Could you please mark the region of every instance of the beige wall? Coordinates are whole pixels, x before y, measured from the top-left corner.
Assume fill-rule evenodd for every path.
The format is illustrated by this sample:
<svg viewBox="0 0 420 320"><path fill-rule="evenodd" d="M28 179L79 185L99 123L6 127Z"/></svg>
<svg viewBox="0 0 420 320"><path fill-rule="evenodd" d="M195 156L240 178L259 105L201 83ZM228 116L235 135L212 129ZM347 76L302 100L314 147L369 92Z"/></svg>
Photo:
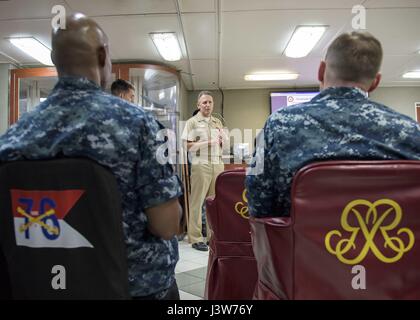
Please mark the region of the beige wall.
<svg viewBox="0 0 420 320"><path fill-rule="evenodd" d="M235 142L231 137L231 146L235 143L250 143L251 149L258 129L262 129L270 113L270 100L269 95L271 91L275 91L277 89L250 89L248 90L224 90L224 118L227 126L231 131L236 128L241 131L241 138L236 137ZM384 104L394 109L415 119L414 102L420 102L420 87L392 87L390 88L379 88L372 93L370 98L374 101ZM199 91L188 91L188 105L185 120L191 117L192 113L196 108L197 98ZM215 102L214 112L221 113L221 95L219 91L212 91ZM251 135L246 137L244 129L251 129Z"/></svg>
<svg viewBox="0 0 420 320"><path fill-rule="evenodd" d="M242 129L248 128L251 129L258 129L262 128L269 115L269 110L270 106L269 95L271 89L253 89L251 90L224 90L224 118L229 129L237 128ZM197 102L197 98L199 91L189 91L189 106L188 113L191 118L192 113L196 108ZM218 91L211 91L213 94L215 102L214 112L221 113L221 93Z"/></svg>
<svg viewBox="0 0 420 320"><path fill-rule="evenodd" d="M252 150L255 138L259 129L263 128L264 124L268 117L270 105L269 96L270 89L260 89L256 90L224 90L224 116L226 127L230 130L231 136L231 147L235 143L248 143ZM193 111L197 108L197 98L199 91L190 91L189 94L188 118L192 116ZM221 114L221 106L222 96L220 91L212 91L214 99L214 112Z"/></svg>
<svg viewBox="0 0 420 320"><path fill-rule="evenodd" d="M420 87L394 87L390 88L382 87L384 88L379 88L372 92L370 98L374 101L385 104L390 107L399 112L409 116L415 119L415 108L414 106L415 102L420 102Z"/></svg>
<svg viewBox="0 0 420 320"><path fill-rule="evenodd" d="M269 115L270 109L270 104L269 93L277 89L250 89L248 90L224 90L225 99L224 100L224 117L229 129L236 128L242 129L249 128L254 130L262 128ZM371 94L370 98L374 101L384 104L394 109L415 119L414 102L420 102L420 87L391 87L387 88L383 87L377 89ZM196 107L197 96L200 91L189 91L187 118L191 116ZM215 112L220 112L221 102L219 91L210 91L214 94L215 100Z"/></svg>

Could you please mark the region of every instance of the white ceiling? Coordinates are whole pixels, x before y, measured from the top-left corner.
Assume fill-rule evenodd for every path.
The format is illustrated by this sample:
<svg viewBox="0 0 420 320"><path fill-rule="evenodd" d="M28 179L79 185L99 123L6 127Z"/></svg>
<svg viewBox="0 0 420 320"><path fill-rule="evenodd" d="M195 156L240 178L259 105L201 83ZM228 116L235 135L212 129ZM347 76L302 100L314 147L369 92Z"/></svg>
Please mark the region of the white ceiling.
<svg viewBox="0 0 420 320"><path fill-rule="evenodd" d="M351 30L352 6L362 3L367 9L367 30L373 34L382 42L385 54L382 70L383 76L382 86L420 86L420 81L406 80L400 76L405 72L420 69L420 34L419 30L420 12L420 0L227 0L30 0L0 1L0 63L14 62L24 65L38 64L32 58L20 52L7 41L8 36L32 35L50 47L51 8L59 3L71 11L82 12L94 18L103 28L110 38L111 52L113 60L143 60L162 61L148 34L152 32L167 31L177 32L183 51L183 60L170 64L179 69L188 89L213 89L219 86L226 89L243 88L261 88L317 86L316 71L328 45L337 34ZM329 26L326 33L311 53L306 58L292 59L284 56L283 51L296 26L302 24L320 24ZM286 71L300 73L298 80L271 82L248 82L243 79L245 74L264 71Z"/></svg>

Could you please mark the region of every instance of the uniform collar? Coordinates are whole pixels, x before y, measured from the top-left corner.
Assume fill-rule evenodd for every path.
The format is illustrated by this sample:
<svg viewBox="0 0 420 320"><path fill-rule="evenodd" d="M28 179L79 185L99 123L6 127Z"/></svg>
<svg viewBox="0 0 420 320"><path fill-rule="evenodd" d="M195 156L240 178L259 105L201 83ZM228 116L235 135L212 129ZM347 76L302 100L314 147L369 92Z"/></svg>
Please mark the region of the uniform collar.
<svg viewBox="0 0 420 320"><path fill-rule="evenodd" d="M361 89L356 87L329 87L324 90L312 99L311 101L315 102L317 101L329 99L351 99L362 100L367 99L367 93Z"/></svg>
<svg viewBox="0 0 420 320"><path fill-rule="evenodd" d="M198 112L195 116L197 120L197 121L202 122L200 121L211 122L209 121L213 122L216 122L215 118L213 116L207 117L209 118L202 116L201 112Z"/></svg>
<svg viewBox="0 0 420 320"><path fill-rule="evenodd" d="M62 89L67 90L102 90L102 88L98 85L85 77L74 77L66 76L64 77L60 77L57 83L54 88L54 90Z"/></svg>

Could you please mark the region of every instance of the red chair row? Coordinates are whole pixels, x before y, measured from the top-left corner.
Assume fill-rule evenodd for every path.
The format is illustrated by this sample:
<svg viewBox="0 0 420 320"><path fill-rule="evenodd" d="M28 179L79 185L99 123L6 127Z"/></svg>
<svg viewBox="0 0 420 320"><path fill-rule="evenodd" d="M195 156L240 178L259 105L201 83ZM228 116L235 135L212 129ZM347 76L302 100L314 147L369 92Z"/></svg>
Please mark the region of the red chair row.
<svg viewBox="0 0 420 320"><path fill-rule="evenodd" d="M244 171L224 172L217 181L215 198L208 201L208 217L214 232L210 254L206 288L206 298L211 299L261 299L420 299L420 161L326 161L312 164L302 168L294 178L291 195L292 203L290 217L246 219L246 196L244 192ZM250 247L249 228L248 220L251 226L253 253ZM256 262L258 272L254 271Z"/></svg>

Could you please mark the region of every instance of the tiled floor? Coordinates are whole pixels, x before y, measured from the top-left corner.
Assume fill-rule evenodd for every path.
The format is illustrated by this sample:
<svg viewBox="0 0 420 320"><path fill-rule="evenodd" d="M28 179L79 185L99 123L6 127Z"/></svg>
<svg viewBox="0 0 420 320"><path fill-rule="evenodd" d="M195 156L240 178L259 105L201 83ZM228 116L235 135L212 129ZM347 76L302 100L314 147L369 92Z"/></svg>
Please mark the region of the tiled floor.
<svg viewBox="0 0 420 320"><path fill-rule="evenodd" d="M175 270L181 300L202 300L204 297L204 291L207 267L208 259L208 252L199 251L192 248L186 239L179 242L179 252L180 258Z"/></svg>

